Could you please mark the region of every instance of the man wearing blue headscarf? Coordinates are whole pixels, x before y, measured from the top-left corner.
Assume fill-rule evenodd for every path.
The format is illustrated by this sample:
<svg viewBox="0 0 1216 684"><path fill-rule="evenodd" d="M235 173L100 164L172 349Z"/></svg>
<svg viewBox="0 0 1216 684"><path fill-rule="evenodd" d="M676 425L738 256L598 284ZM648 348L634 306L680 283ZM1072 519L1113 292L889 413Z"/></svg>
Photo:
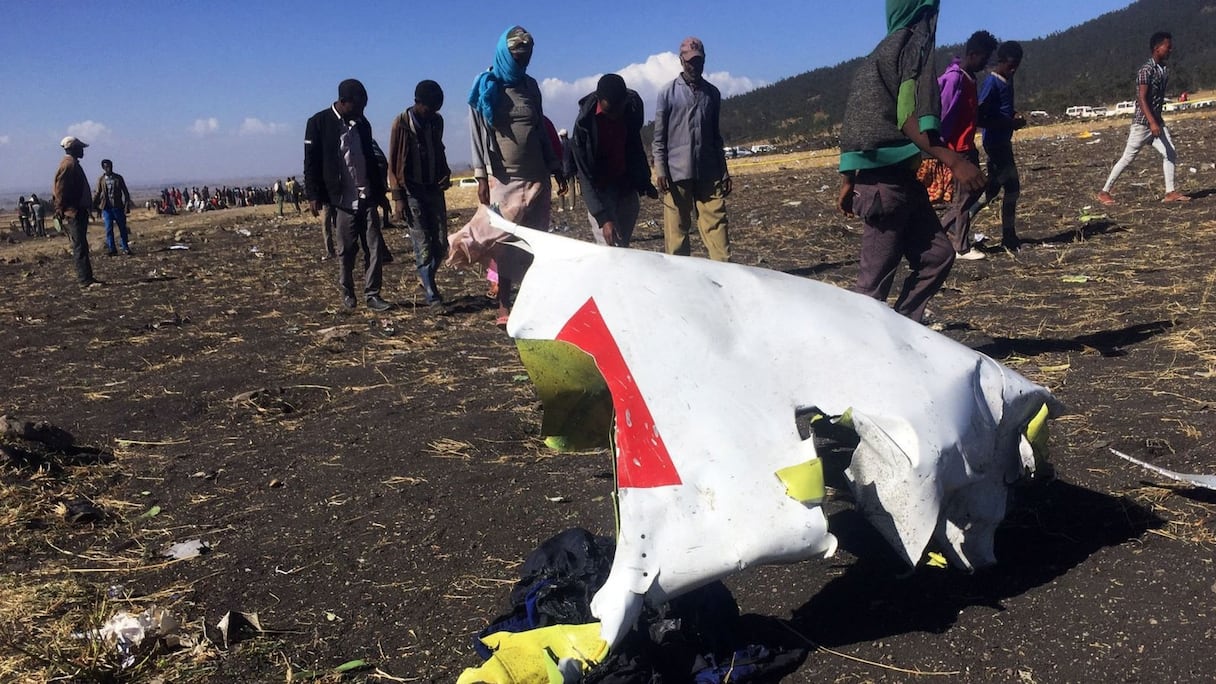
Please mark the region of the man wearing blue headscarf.
<svg viewBox="0 0 1216 684"><path fill-rule="evenodd" d="M566 191L560 155L553 147L544 122L541 93L538 83L526 73L534 45L532 36L522 27L513 26L500 35L492 67L478 76L469 92L473 170L478 183L478 199L481 204L496 205L504 217L518 224L541 230L549 229L551 206L550 174L556 180L560 194ZM525 254L504 246L495 256L498 284L499 321L505 325L513 282L521 277L526 267Z"/></svg>
<svg viewBox="0 0 1216 684"><path fill-rule="evenodd" d="M966 157L950 149L940 138L940 97L934 64L935 35L940 0L886 0L888 34L859 67L854 78L842 124L840 169L842 181L838 207L846 215L860 217L864 223L859 270L854 290L884 302L891 291L898 263L906 257L910 272L894 305L896 311L918 322L923 319L926 302L940 289L954 261L955 251L931 205L925 188L915 177L922 151L950 168L961 192L975 192L985 187L984 175Z"/></svg>

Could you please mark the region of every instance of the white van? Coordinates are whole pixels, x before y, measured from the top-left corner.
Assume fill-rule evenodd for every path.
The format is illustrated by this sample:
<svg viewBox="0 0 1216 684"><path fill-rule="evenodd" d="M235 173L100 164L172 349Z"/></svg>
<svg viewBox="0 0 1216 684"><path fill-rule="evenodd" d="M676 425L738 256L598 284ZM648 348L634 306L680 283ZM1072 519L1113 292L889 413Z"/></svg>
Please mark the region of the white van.
<svg viewBox="0 0 1216 684"><path fill-rule="evenodd" d="M1088 118L1093 116L1093 108L1088 106L1073 106L1066 109L1066 116L1073 118Z"/></svg>
<svg viewBox="0 0 1216 684"><path fill-rule="evenodd" d="M1135 107L1135 101L1119 101L1115 106L1113 111L1114 115L1129 115L1133 114Z"/></svg>

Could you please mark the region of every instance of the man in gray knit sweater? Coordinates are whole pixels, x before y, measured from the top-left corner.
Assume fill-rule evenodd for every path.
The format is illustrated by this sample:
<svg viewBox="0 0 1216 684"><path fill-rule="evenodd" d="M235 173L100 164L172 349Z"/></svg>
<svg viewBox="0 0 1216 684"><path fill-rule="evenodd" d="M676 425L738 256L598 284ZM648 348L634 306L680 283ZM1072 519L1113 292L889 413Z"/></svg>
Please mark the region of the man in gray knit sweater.
<svg viewBox="0 0 1216 684"><path fill-rule="evenodd" d="M859 272L854 290L884 302L888 298L901 257L907 259L910 272L893 307L898 313L921 322L927 301L940 289L954 261L954 250L915 172L922 151L949 167L961 192L983 190L985 178L976 166L940 140L940 99L933 56L939 0L888 0L887 5L888 34L857 70L850 94L842 127L840 168L842 184L837 207L847 216L857 215L864 221Z"/></svg>

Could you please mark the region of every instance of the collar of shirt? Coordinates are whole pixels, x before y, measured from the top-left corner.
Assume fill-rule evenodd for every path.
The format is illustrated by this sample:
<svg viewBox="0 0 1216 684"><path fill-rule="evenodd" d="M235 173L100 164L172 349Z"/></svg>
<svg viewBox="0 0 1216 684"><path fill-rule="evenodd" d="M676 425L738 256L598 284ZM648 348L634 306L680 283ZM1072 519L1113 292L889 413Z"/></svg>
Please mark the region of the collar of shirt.
<svg viewBox="0 0 1216 684"><path fill-rule="evenodd" d="M340 114L336 108L336 105L331 105L331 110L334 114L337 119L341 122L348 128L352 128L357 125L358 121L357 119L353 120L347 120Z"/></svg>

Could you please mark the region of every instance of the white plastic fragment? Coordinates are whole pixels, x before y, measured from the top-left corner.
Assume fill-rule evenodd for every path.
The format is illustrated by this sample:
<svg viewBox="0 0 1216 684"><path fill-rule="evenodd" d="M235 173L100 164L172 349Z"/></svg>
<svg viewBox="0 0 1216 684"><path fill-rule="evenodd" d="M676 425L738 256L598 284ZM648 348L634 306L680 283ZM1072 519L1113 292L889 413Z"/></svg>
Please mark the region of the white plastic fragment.
<svg viewBox="0 0 1216 684"><path fill-rule="evenodd" d="M206 542L199 539L185 541L172 544L162 551L160 555L176 560L185 560L194 558L210 550L210 545Z"/></svg>
<svg viewBox="0 0 1216 684"><path fill-rule="evenodd" d="M1187 483L1197 487L1216 490L1216 475L1184 474L1169 470L1135 458L1127 454L1111 448L1111 452L1124 459L1170 479Z"/></svg>
<svg viewBox="0 0 1216 684"><path fill-rule="evenodd" d="M591 604L608 644L618 643L647 601L655 605L751 565L794 561L835 552L836 542L818 503L795 500L774 473L817 459L813 440L800 437L794 414L813 407L827 416L847 413L861 439L848 472L859 507L907 562L914 566L933 537L953 564L969 569L994 563L993 534L1005 512L1007 485L1033 468L1034 460L1023 433L1045 404L1056 413L1060 407L1046 390L991 359L899 315L880 302L829 285L765 269L595 245L516 226L483 208L479 218L521 240L515 244L535 255L506 328L516 340L559 340L590 354L612 394L619 501L618 545L611 574Z"/></svg>
<svg viewBox="0 0 1216 684"><path fill-rule="evenodd" d="M100 639L116 648L120 658L119 665L122 670L135 664L140 647L144 642L172 635L179 629L179 622L169 611L155 606L151 606L137 615L122 610L115 614L99 629L91 633L77 636Z"/></svg>

